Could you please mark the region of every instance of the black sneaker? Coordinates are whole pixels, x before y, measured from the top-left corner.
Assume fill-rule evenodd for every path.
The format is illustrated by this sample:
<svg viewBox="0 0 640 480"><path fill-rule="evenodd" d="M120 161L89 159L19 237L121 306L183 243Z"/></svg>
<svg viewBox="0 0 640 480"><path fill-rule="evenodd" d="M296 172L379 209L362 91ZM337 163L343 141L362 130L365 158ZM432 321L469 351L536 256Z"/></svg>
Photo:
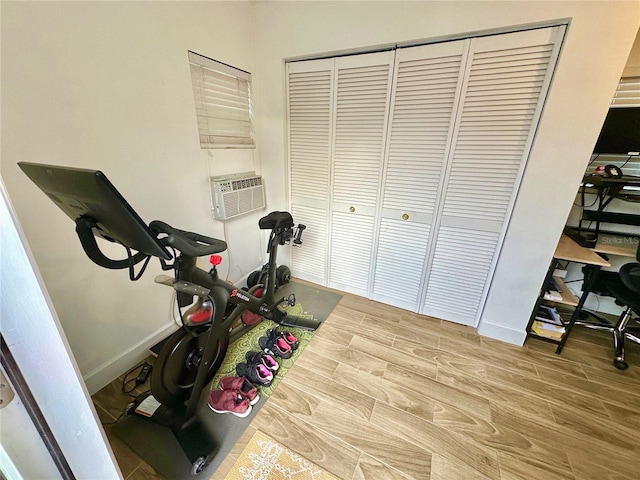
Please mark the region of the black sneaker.
<svg viewBox="0 0 640 480"><path fill-rule="evenodd" d="M264 352L276 357L280 357L288 360L293 355L293 351L291 347L280 334L277 329L267 330L267 335L260 338L259 341L259 346Z"/></svg>
<svg viewBox="0 0 640 480"><path fill-rule="evenodd" d="M271 355L264 352L248 351L245 357L248 364L262 363L270 370L274 372L278 370L279 366L277 362Z"/></svg>
<svg viewBox="0 0 640 480"><path fill-rule="evenodd" d="M236 372L239 377L246 377L252 384L266 387L270 386L273 381L274 375L264 364L260 363L255 364L239 363L236 367Z"/></svg>
<svg viewBox="0 0 640 480"><path fill-rule="evenodd" d="M297 350L299 345L298 340L291 332L287 331L282 331L284 332L280 332L280 335L291 348L293 351Z"/></svg>

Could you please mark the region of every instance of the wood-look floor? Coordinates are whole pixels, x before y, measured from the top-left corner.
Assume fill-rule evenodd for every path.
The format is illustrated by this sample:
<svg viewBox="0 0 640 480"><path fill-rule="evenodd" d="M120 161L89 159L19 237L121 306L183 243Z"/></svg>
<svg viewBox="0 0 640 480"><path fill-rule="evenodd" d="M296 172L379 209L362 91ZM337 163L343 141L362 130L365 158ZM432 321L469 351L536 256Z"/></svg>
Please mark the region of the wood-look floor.
<svg viewBox="0 0 640 480"><path fill-rule="evenodd" d="M556 346L533 339L521 348L477 335L473 329L404 311L345 293L341 301L212 478L222 480L257 428L344 480L428 479L437 480L475 479L504 480L605 480L640 479L640 346L633 344L628 347L629 370L622 372L613 367L611 341L609 335L576 327L561 356L554 353ZM113 446L125 479L158 478L156 473L115 438ZM119 415L116 398L123 401L119 382L93 397L104 422Z"/></svg>

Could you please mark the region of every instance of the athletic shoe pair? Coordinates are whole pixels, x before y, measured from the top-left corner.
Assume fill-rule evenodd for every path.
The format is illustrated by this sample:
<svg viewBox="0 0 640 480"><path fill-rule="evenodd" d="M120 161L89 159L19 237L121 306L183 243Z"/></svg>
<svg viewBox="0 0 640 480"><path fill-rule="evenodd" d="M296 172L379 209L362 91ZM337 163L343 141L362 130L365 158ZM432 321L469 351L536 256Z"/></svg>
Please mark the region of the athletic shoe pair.
<svg viewBox="0 0 640 480"><path fill-rule="evenodd" d="M256 385L267 387L271 385L274 377L274 372L280 367L272 356L262 352L253 352L251 351L246 353L246 363L241 363L236 366L236 371L239 376L243 376L247 378Z"/></svg>
<svg viewBox="0 0 640 480"><path fill-rule="evenodd" d="M275 359L270 355L264 352L252 351L248 351L245 356L247 364L258 364L262 363L265 367L274 372L278 370L279 365Z"/></svg>
<svg viewBox="0 0 640 480"><path fill-rule="evenodd" d="M245 377L223 377L220 381L220 390L212 390L208 396L208 405L215 413L230 413L243 418L250 414L253 406L258 402L260 398L256 387Z"/></svg>
<svg viewBox="0 0 640 480"><path fill-rule="evenodd" d="M298 347L298 340L294 335L287 331L281 332L276 329L271 329L266 332L266 335L259 339L259 345L261 349L268 354L286 359L290 358Z"/></svg>

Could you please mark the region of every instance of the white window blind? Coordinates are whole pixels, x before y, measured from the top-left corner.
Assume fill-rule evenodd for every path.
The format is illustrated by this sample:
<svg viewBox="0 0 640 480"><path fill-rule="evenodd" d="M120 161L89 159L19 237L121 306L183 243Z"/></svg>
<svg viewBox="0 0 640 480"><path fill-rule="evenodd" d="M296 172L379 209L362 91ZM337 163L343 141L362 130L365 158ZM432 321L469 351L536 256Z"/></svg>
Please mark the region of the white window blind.
<svg viewBox="0 0 640 480"><path fill-rule="evenodd" d="M637 77L622 77L619 83L611 105L613 107L640 107L640 77L636 76Z"/></svg>
<svg viewBox="0 0 640 480"><path fill-rule="evenodd" d="M201 148L255 148L252 120L251 97L251 74L190 51L188 53L195 103L197 122Z"/></svg>

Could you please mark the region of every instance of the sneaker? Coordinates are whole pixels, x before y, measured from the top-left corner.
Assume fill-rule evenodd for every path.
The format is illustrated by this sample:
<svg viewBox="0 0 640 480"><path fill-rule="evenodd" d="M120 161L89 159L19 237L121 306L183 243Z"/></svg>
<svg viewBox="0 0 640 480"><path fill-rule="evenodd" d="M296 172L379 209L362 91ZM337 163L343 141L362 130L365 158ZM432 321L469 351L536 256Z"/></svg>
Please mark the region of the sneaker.
<svg viewBox="0 0 640 480"><path fill-rule="evenodd" d="M274 377L272 372L262 363L253 364L243 363L239 363L236 367L236 372L239 377L246 377L252 384L267 387L272 383Z"/></svg>
<svg viewBox="0 0 640 480"><path fill-rule="evenodd" d="M276 357L280 357L286 359L291 358L293 351L291 347L280 335L276 328L271 330L267 331L267 335L260 338L259 341L259 346L264 352Z"/></svg>
<svg viewBox="0 0 640 480"><path fill-rule="evenodd" d="M282 331L284 332L280 332L281 337L287 342L293 351L297 350L299 345L298 340L291 332L287 331Z"/></svg>
<svg viewBox="0 0 640 480"><path fill-rule="evenodd" d="M246 353L246 359L248 364L259 363L263 363L269 370L274 371L278 370L279 366L276 360L270 355L263 352L259 352L251 351Z"/></svg>
<svg viewBox="0 0 640 480"><path fill-rule="evenodd" d="M220 381L219 385L222 390L227 390L234 391L245 399L249 401L250 405L255 405L260 399L257 388L245 377L223 377Z"/></svg>
<svg viewBox="0 0 640 480"><path fill-rule="evenodd" d="M251 413L252 407L247 399L245 399L236 392L229 390L211 390L208 396L208 405L214 412L222 414L225 413L230 413L242 418L246 417Z"/></svg>

